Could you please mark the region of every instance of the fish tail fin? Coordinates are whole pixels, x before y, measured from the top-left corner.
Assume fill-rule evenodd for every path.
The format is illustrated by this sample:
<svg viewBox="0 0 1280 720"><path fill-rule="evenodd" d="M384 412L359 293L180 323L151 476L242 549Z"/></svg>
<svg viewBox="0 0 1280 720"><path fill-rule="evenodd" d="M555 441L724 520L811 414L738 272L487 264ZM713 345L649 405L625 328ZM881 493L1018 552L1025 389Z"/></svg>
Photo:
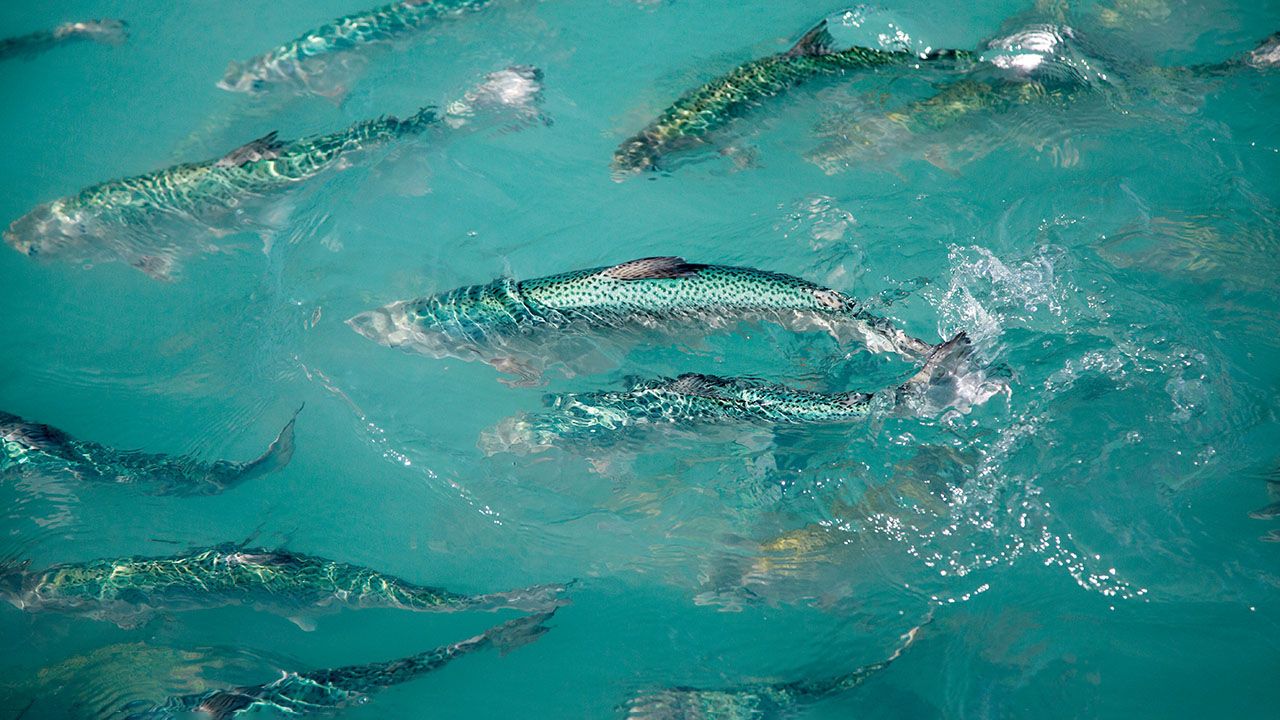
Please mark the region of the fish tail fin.
<svg viewBox="0 0 1280 720"><path fill-rule="evenodd" d="M284 468L290 461L295 450L294 437L294 431L297 417L304 407L304 402L296 411L262 455L258 458L245 464L238 480L242 481L268 474Z"/></svg>
<svg viewBox="0 0 1280 720"><path fill-rule="evenodd" d="M528 65L513 65L485 76L483 81L446 107L443 118L448 125L455 129L471 124L480 116L491 116L513 120L517 126L539 123L550 124L549 118L540 111L543 94L543 74L540 68Z"/></svg>
<svg viewBox="0 0 1280 720"><path fill-rule="evenodd" d="M829 55L832 51L833 39L828 28L828 21L824 19L808 31L788 50L787 55L793 57Z"/></svg>
<svg viewBox="0 0 1280 720"><path fill-rule="evenodd" d="M542 612L551 611L571 602L562 595L577 581L571 581L567 583L562 583L537 585L513 591L487 594L474 597L469 605L470 609L490 610L513 609L528 612Z"/></svg>
<svg viewBox="0 0 1280 720"><path fill-rule="evenodd" d="M551 629L544 625L555 613L554 609L550 611L516 619L490 629L484 633L483 638L494 645L502 655L536 640Z"/></svg>
<svg viewBox="0 0 1280 720"><path fill-rule="evenodd" d="M966 333L962 330L949 340L934 346L928 352L924 365L909 379L897 388L897 398L900 403L911 398L917 398L926 395L949 379L953 377L962 364L972 353L971 343Z"/></svg>

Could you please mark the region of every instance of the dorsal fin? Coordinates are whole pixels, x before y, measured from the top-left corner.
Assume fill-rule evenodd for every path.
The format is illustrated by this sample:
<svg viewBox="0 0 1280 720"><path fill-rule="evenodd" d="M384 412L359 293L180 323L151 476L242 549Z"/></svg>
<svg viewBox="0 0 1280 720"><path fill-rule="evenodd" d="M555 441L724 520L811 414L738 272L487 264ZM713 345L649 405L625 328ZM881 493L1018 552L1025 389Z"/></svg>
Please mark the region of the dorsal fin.
<svg viewBox="0 0 1280 720"><path fill-rule="evenodd" d="M706 266L701 264L688 263L683 258L674 256L663 256L637 259L614 266L602 271L602 275L617 280L665 279L691 277Z"/></svg>
<svg viewBox="0 0 1280 720"><path fill-rule="evenodd" d="M277 139L277 131L273 131L229 152L214 164L218 167L234 167L259 160L276 158L284 144Z"/></svg>
<svg viewBox="0 0 1280 720"><path fill-rule="evenodd" d="M824 19L817 25L804 34L796 44L787 52L788 56L796 57L803 56L818 56L832 53L831 47L833 39L828 29L828 21Z"/></svg>

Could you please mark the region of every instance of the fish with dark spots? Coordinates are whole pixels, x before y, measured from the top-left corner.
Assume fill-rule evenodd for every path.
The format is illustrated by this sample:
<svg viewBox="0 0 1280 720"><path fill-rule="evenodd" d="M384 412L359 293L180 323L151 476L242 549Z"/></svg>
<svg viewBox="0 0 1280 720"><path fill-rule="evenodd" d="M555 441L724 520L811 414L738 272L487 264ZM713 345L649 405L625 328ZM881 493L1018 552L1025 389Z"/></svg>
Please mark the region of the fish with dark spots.
<svg viewBox="0 0 1280 720"><path fill-rule="evenodd" d="M565 584L540 585L514 591L471 596L419 584L365 567L280 549L252 548L229 544L163 557L123 557L57 565L32 572L24 564L10 563L0 575L0 593L16 607L31 612L52 611L79 615L115 623L121 627L135 627L149 620L156 611L179 612L243 604L287 617L305 629L311 629L311 616L326 609L353 608L390 608L421 612L494 611L504 609L543 611L561 605Z"/></svg>
<svg viewBox="0 0 1280 720"><path fill-rule="evenodd" d="M336 61L339 54L355 51L370 45L387 42L416 33L436 21L478 10L488 4L489 0L400 0L373 9L343 16L303 33L298 37L242 63L232 61L218 87L228 91L256 93L277 85L300 87L318 94L330 95L342 89L319 80Z"/></svg>
<svg viewBox="0 0 1280 720"><path fill-rule="evenodd" d="M710 135L737 117L811 79L890 66L903 66L922 61L950 60L972 61L974 53L957 50L930 50L922 54L857 46L840 51L834 49L827 19L810 30L788 51L743 63L729 72L683 95L642 130L622 143L615 153L613 163L616 180L643 171L660 170L670 154L708 144Z"/></svg>
<svg viewBox="0 0 1280 720"><path fill-rule="evenodd" d="M100 259L125 261L156 279L171 280L177 268L180 249L151 229L153 223L172 218L199 223L217 223L233 217L252 201L276 196L318 176L344 168L360 153L436 129L458 129L469 125L481 112L513 114L522 122L540 116L536 107L541 95L541 72L533 67L515 66L487 75L484 82L439 112L434 106L424 107L403 120L388 116L357 123L339 132L284 142L274 132L235 149L220 158L179 165L133 177L93 185L72 196L45 203L12 223L3 237L10 246L31 257L72 261Z"/></svg>
<svg viewBox="0 0 1280 720"><path fill-rule="evenodd" d="M49 30L38 31L22 36L0 39L0 60L22 57L31 57L67 43L84 40L113 45L121 44L127 38L124 21L112 19L88 21L68 22Z"/></svg>
<svg viewBox="0 0 1280 720"><path fill-rule="evenodd" d="M574 330L599 331L632 327L674 332L683 327L701 331L746 321L771 321L795 330L821 330L841 339L857 339L875 352L893 352L914 360L928 357L934 346L907 334L887 320L871 314L861 303L843 293L791 275L750 268L692 263L671 256L643 258L613 266L588 269L524 281L503 278L484 285L467 286L432 296L396 302L356 316L347 321L356 331L381 344L433 356L486 360L500 369L533 373L521 365L521 357L536 357L546 349L538 346Z"/></svg>
<svg viewBox="0 0 1280 720"><path fill-rule="evenodd" d="M0 412L0 476L34 471L48 475L65 474L78 480L135 486L151 494L180 495L212 495L283 468L293 456L296 412L261 456L249 462L220 460L204 462L192 457L117 450L94 442L76 439L67 433L52 426L31 422L10 413Z"/></svg>
<svg viewBox="0 0 1280 720"><path fill-rule="evenodd" d="M1195 81L1225 76L1249 70L1261 70L1280 65L1280 32L1269 37L1252 50L1221 62L1184 66L1143 66L1106 70L1078 50L1074 31L1042 24L991 42L992 54L958 80L943 84L936 94L909 103L877 117L841 117L825 124L820 133L827 139L806 157L830 174L842 171L868 149L881 148L908 137L941 131L980 114L996 114L1033 106L1044 112L1064 113L1075 102L1092 95L1122 97L1137 93L1170 94Z"/></svg>
<svg viewBox="0 0 1280 720"><path fill-rule="evenodd" d="M366 702L372 693L414 679L443 667L458 658L473 652L491 647L505 652L534 641L549 630L545 625L553 613L544 613L514 620L462 641L414 655L394 660L303 672L289 672L273 681L255 685L211 690L201 693L172 697L153 707L129 715L126 720L158 720L196 716L217 720L224 720L263 710L290 716L329 713L342 708Z"/></svg>
<svg viewBox="0 0 1280 720"><path fill-rule="evenodd" d="M548 397L549 410L509 419L483 434L479 445L489 454L500 452L531 452L566 443L601 443L628 431L671 426L688 428L703 425L730 424L758 424L772 426L837 424L861 421L870 415L875 394L860 392L820 393L750 378L730 378L691 373L677 377L638 381L624 391L561 394ZM890 393L896 402L921 391L968 353L969 341L962 332L933 352L922 370Z"/></svg>

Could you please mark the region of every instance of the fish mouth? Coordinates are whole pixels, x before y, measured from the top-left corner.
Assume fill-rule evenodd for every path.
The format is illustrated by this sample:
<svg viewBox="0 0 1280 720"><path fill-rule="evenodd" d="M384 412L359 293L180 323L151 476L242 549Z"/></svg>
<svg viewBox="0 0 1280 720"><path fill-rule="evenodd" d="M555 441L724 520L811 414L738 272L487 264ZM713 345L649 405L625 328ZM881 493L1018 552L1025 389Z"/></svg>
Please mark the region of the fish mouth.
<svg viewBox="0 0 1280 720"><path fill-rule="evenodd" d="M390 310L391 305L360 313L348 319L345 323L361 335L382 345L393 346L390 339L397 327L396 319Z"/></svg>
<svg viewBox="0 0 1280 720"><path fill-rule="evenodd" d="M450 354L446 337L441 333L425 328L411 316L408 310L409 301L401 301L382 307L360 313L348 319L345 323L361 335L381 345L410 351L433 357L441 357Z"/></svg>

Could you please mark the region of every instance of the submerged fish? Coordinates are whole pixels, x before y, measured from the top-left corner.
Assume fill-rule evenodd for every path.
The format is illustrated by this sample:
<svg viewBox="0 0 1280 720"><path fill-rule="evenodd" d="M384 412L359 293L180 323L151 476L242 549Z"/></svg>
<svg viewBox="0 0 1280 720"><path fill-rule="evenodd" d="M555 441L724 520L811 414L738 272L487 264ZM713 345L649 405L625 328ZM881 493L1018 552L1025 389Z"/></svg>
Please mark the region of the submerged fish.
<svg viewBox="0 0 1280 720"><path fill-rule="evenodd" d="M310 615L327 608L394 608L421 612L490 611L502 609L541 611L558 606L565 584L540 585L510 592L471 596L417 584L367 568L279 549L250 548L229 544L166 557L132 557L103 559L58 565L39 571L29 571L22 565L11 565L0 579L0 593L18 608L30 611L59 611L112 622L122 627L135 627L147 621L157 611L176 612L245 604L287 617L305 629L310 629Z"/></svg>
<svg viewBox="0 0 1280 720"><path fill-rule="evenodd" d="M563 442L604 441L628 430L650 427L756 423L774 426L852 423L869 416L875 395L863 392L820 393L748 378L729 378L692 373L673 378L639 381L626 391L564 394L549 397L550 411L507 420L483 435L480 444L487 453L537 451ZM962 333L936 349L922 370L892 392L900 401L925 389L934 377L967 353L969 339Z"/></svg>
<svg viewBox="0 0 1280 720"><path fill-rule="evenodd" d="M808 159L829 173L840 172L868 148L886 146L910 136L936 132L983 113L1000 114L1026 105L1061 113L1083 96L1103 94L1128 95L1138 91L1171 93L1169 85L1229 74L1250 68L1261 69L1280 65L1280 32L1269 37L1252 50L1222 62L1185 66L1127 68L1123 71L1103 70L1075 48L1074 33L1068 28L1037 26L991 42L989 49L995 53L961 79L943 85L936 94L910 103L877 117L839 119L826 125L821 134L829 138L808 155Z"/></svg>
<svg viewBox="0 0 1280 720"><path fill-rule="evenodd" d="M17 37L0 39L0 60L24 56L30 57L48 50L56 46L80 40L87 40L115 45L123 42L127 36L124 21L110 19L65 23L50 30L40 31Z"/></svg>
<svg viewBox="0 0 1280 720"><path fill-rule="evenodd" d="M232 62L218 86L225 90L239 92L260 92L275 84L293 84L323 94L330 94L336 89L315 87L315 79L325 71L335 54L351 51L370 44L391 40L414 33L432 21L480 9L488 4L489 0L401 0L374 9L344 16L311 30L292 40L243 63Z"/></svg>
<svg viewBox="0 0 1280 720"><path fill-rule="evenodd" d="M859 686L871 675L887 667L913 644L921 628L927 621L903 634L900 644L888 658L856 669L849 673L825 678L772 684L762 683L728 689L711 690L688 688L671 688L641 695L627 703L627 720L774 720L795 711L802 706L831 697Z"/></svg>
<svg viewBox="0 0 1280 720"><path fill-rule="evenodd" d="M136 485L153 494L192 495L211 495L283 468L293 456L296 412L263 454L255 460L244 462L222 460L203 462L190 457L117 450L92 442L79 440L56 428L27 421L15 415L0 411L0 473L34 470L43 473L66 473L83 480Z"/></svg>
<svg viewBox="0 0 1280 720"><path fill-rule="evenodd" d="M323 713L367 701L369 694L413 679L441 668L459 657L491 646L505 652L533 641L549 630L544 624L553 613L544 613L514 620L463 641L400 659L298 673L290 672L271 682L169 698L162 704L128 716L128 720L159 720L163 718L186 718L194 714L214 720L224 720L265 709L288 715Z"/></svg>
<svg viewBox="0 0 1280 720"><path fill-rule="evenodd" d="M252 199L273 196L323 173L345 167L353 155L437 128L466 127L479 112L501 109L514 113L521 121L536 118L541 89L541 72L533 67L517 66L487 75L483 83L446 107L443 113L429 105L403 120L388 116L358 123L336 133L282 142L274 132L210 161L183 164L134 177L102 183L86 188L78 194L41 205L11 224L5 235L6 242L28 256L77 260L95 258L122 259L157 279L169 279L176 268L177 249L147 227L165 217L207 222L229 217Z"/></svg>
<svg viewBox="0 0 1280 720"><path fill-rule="evenodd" d="M816 77L892 65L904 65L923 60L953 59L968 60L974 55L968 51L932 50L920 54L855 46L843 51L834 50L826 19L808 31L789 51L744 63L726 74L684 95L642 130L622 143L614 155L613 168L617 177L646 170L660 170L663 159L671 153L705 144L709 134L768 99Z"/></svg>
<svg viewBox="0 0 1280 720"><path fill-rule="evenodd" d="M859 338L873 351L891 351L913 359L927 356L934 347L866 311L859 302L841 293L794 276L749 268L690 263L679 257L649 257L607 267L587 269L531 280L499 279L485 285L468 286L432 296L398 302L354 316L347 322L358 332L379 343L437 357L483 359L504 370L519 369L518 355L535 356L544 349L537 345L570 328L594 330L628 327L653 327L669 330L680 323L704 329L749 320L769 320L794 329L820 329L842 338ZM521 343L534 343L533 348L521 348Z"/></svg>

